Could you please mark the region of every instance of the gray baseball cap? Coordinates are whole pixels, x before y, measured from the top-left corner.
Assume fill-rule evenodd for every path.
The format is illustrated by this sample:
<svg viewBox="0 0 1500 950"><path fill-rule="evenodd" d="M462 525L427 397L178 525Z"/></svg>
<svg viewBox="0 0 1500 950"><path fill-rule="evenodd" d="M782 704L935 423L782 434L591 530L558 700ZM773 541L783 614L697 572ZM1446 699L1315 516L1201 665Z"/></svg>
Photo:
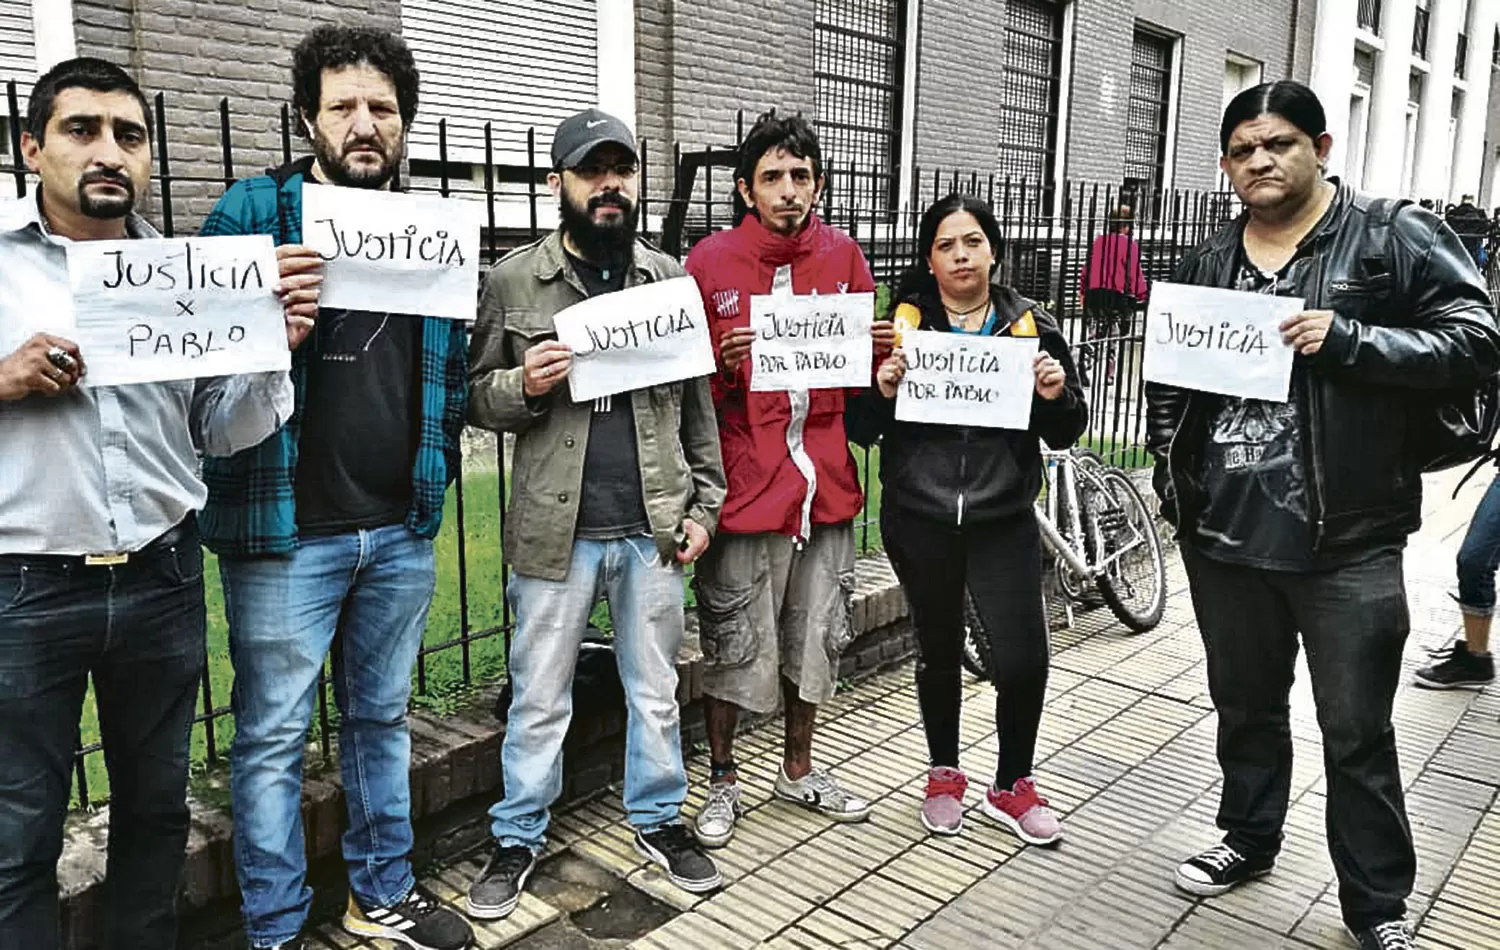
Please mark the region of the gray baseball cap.
<svg viewBox="0 0 1500 950"><path fill-rule="evenodd" d="M619 119L596 108L591 108L575 114L563 120L557 127L551 148L552 168L559 170L575 168L595 148L602 144L613 143L628 149L633 156L638 155L635 139L629 128Z"/></svg>

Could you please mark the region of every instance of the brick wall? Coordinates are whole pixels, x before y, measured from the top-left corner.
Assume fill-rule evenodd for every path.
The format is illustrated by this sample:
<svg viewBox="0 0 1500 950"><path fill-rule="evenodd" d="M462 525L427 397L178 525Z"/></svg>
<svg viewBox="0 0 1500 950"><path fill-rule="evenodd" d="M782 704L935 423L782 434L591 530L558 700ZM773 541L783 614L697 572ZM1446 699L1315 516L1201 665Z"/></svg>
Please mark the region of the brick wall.
<svg viewBox="0 0 1500 950"><path fill-rule="evenodd" d="M220 98L230 97L234 172L243 177L281 162L280 106L290 100L291 49L308 30L325 21L400 29L399 0L244 0L230 4L211 0L74 0L78 54L99 56L126 67L149 95L165 92L172 176L206 180L173 182L174 222L179 233L195 230L223 190L219 108ZM149 216L161 223L157 201L146 207ZM294 154L302 147L294 137Z"/></svg>
<svg viewBox="0 0 1500 950"><path fill-rule="evenodd" d="M1123 153L1119 146L1126 132L1132 38L1137 21L1183 38L1177 48L1182 59L1179 110L1176 117L1177 138L1175 186L1208 189L1216 185L1218 153L1217 128L1222 109L1225 57L1230 51L1262 62L1266 80L1287 77L1290 71L1288 57L1293 27L1293 0L1268 0L1250 5L1239 0L1203 0L1190 4L1167 0L1137 0L1133 5L1117 6L1104 0L1078 0L1074 55L1075 66L1068 157L1068 176L1118 183L1123 174Z"/></svg>
<svg viewBox="0 0 1500 950"><path fill-rule="evenodd" d="M922 0L917 39L919 44L914 125L914 165L926 173L935 168L991 171L995 166L1004 35L1004 0Z"/></svg>

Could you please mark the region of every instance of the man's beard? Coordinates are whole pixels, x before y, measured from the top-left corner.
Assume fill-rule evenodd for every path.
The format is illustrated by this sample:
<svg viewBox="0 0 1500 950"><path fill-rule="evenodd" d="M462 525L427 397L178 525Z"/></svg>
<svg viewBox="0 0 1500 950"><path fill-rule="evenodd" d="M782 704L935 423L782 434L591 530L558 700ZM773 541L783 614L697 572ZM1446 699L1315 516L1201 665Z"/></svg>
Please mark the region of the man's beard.
<svg viewBox="0 0 1500 950"><path fill-rule="evenodd" d="M135 192L132 180L122 173L100 170L86 172L78 181L78 203L80 212L85 216L96 219L116 219L124 217L132 211L135 199ZM107 182L120 186L125 192L124 197L95 197L87 191L89 185L98 182Z"/></svg>
<svg viewBox="0 0 1500 950"><path fill-rule="evenodd" d="M638 206L620 192L609 192L590 199L585 209L575 206L564 192L559 198L561 228L572 240L583 257L592 263L619 266L627 262L632 256L638 221ZM615 207L622 210L623 214L608 219L602 225L593 216L600 207Z"/></svg>
<svg viewBox="0 0 1500 950"><path fill-rule="evenodd" d="M323 134L321 130L314 125L312 143L313 151L318 164L330 182L340 186L375 189L384 188L393 177L402 156L399 147L391 155L378 139L372 137L348 142L343 151L338 150ZM370 168L366 166L352 167L346 164L345 158L349 150L361 146L369 147L380 155L383 163L377 168Z"/></svg>

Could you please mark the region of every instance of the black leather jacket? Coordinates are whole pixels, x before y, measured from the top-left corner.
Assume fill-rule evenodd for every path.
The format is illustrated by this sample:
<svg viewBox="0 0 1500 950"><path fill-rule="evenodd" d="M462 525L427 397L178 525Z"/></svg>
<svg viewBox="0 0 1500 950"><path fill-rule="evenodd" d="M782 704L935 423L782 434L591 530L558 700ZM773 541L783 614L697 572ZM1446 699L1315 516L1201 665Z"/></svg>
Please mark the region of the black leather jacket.
<svg viewBox="0 0 1500 950"><path fill-rule="evenodd" d="M1295 357L1306 373L1300 408L1316 550L1400 540L1420 526L1424 434L1445 391L1472 386L1500 371L1500 337L1486 285L1456 235L1433 214L1410 204L1383 225L1381 215L1371 215L1370 198L1341 184L1325 219L1303 241L1313 243L1314 266L1303 269L1303 286L1297 288L1310 310L1331 309L1336 315L1321 350L1312 357ZM1200 453L1206 434L1206 408L1214 396L1147 383L1147 445L1157 461L1155 483L1166 517L1180 527L1193 525L1200 511ZM1241 217L1185 256L1173 278L1179 283L1231 288L1246 218Z"/></svg>

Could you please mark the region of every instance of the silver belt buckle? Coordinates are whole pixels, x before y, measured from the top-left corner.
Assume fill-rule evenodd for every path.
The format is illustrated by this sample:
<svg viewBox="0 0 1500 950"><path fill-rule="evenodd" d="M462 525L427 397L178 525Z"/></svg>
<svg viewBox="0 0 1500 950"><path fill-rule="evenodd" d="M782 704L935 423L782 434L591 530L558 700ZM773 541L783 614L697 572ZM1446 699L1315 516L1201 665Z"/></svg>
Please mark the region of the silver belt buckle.
<svg viewBox="0 0 1500 950"><path fill-rule="evenodd" d="M84 556L84 565L89 566L107 566L111 567L126 564L129 560L131 555L127 552L121 553L89 555Z"/></svg>

